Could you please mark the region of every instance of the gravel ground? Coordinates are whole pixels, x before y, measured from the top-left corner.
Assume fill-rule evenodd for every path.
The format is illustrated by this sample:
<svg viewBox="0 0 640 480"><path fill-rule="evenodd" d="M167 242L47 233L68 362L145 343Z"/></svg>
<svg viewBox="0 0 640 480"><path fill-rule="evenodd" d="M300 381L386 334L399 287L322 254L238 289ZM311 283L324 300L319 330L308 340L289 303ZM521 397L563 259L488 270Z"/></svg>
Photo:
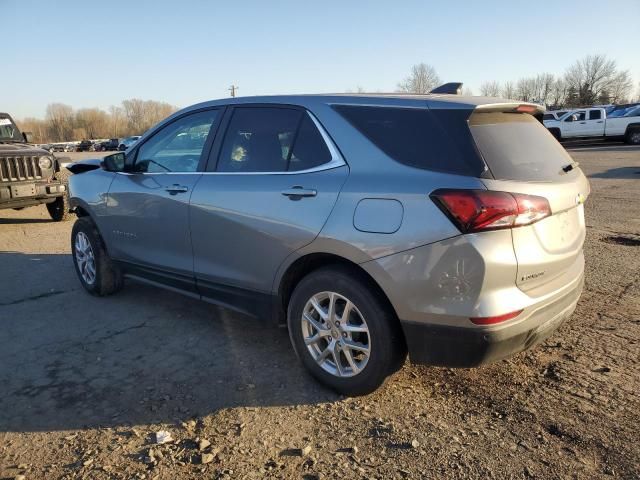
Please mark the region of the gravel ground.
<svg viewBox="0 0 640 480"><path fill-rule="evenodd" d="M481 369L457 370L407 365L376 393L357 399L342 398L318 385L306 375L295 358L284 330L266 327L231 312L175 294L130 282L118 296L98 299L85 294L75 276L69 252L70 223L50 223L44 207L0 212L0 327L0 478L174 479L209 478L640 478L640 248L640 149L619 145L570 150L591 181L592 194L587 203L586 287L573 318L548 341L532 351ZM167 431L173 440L156 445L158 431Z"/></svg>

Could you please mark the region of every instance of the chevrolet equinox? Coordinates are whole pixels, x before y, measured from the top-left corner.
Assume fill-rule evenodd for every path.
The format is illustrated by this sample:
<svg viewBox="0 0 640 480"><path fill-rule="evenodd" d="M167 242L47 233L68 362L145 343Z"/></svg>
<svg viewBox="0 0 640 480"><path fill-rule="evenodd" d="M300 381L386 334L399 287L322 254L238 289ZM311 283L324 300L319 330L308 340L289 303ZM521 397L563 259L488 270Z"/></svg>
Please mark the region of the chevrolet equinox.
<svg viewBox="0 0 640 480"><path fill-rule="evenodd" d="M71 165L70 206L78 217L71 236L72 255L79 280L89 293L103 296L121 289L124 277L140 280L287 326L294 350L305 367L324 384L349 396L370 393L403 364L408 352L412 362L452 367L473 367L513 355L543 341L573 313L583 287L584 202L589 193L589 183L578 166L540 122L543 111L538 105L490 98L435 94L418 96L390 95L313 95L236 98L206 102L179 111L150 130L128 151Z"/></svg>

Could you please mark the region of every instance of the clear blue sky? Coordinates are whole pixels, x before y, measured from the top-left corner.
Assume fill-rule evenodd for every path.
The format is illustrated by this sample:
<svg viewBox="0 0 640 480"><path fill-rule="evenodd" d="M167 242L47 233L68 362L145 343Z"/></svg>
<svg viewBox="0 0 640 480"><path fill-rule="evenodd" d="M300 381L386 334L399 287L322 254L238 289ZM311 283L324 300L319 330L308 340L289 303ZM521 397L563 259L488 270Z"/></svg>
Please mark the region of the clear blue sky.
<svg viewBox="0 0 640 480"><path fill-rule="evenodd" d="M631 71L636 89L640 76L640 0L486 1L307 1L103 0L0 0L0 22L4 47L0 67L0 110L11 112L16 117L43 116L48 102L63 102L78 108L94 106L105 108L127 98L155 99L181 106L228 95L227 89L232 83L240 86L239 95L324 92L341 92L361 86L367 90L393 91L414 63L425 62L434 65L444 81L462 81L476 92L485 80L511 80L543 72L562 74L568 65L587 54L602 53L617 61L620 68Z"/></svg>

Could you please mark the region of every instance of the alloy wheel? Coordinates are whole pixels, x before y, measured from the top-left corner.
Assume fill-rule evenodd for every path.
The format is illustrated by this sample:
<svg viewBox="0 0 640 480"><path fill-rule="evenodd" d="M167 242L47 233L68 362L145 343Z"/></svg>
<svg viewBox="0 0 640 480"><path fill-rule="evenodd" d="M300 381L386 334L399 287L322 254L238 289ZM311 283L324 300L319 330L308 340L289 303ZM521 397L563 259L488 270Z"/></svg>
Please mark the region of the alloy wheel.
<svg viewBox="0 0 640 480"><path fill-rule="evenodd" d="M76 264L83 279L87 284L91 285L95 282L96 276L96 267L94 253L87 235L83 232L78 232L74 244Z"/></svg>
<svg viewBox="0 0 640 480"><path fill-rule="evenodd" d="M353 302L347 298L335 292L325 291L316 294L307 301L301 318L303 339L308 351L319 366L327 372L337 377L351 377L360 373L366 366L369 360L371 351L371 338L368 326L365 319Z"/></svg>

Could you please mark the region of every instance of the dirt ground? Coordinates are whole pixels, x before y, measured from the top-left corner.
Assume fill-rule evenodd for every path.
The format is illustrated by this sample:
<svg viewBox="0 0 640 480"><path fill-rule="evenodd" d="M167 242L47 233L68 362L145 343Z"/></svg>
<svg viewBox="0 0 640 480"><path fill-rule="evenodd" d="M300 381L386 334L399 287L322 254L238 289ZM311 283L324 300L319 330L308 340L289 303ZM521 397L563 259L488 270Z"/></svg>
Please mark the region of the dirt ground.
<svg viewBox="0 0 640 480"><path fill-rule="evenodd" d="M570 151L591 180L592 194L587 202L586 285L575 315L549 341L531 351L481 369L457 370L407 365L374 394L356 399L342 398L314 383L297 362L285 332L189 298L131 282L116 297L94 298L82 291L71 262L69 240L72 223L51 224L43 207L0 212L0 478L52 479L329 478L640 478L640 148L620 146L606 146ZM169 431L173 441L156 446L156 431Z"/></svg>

